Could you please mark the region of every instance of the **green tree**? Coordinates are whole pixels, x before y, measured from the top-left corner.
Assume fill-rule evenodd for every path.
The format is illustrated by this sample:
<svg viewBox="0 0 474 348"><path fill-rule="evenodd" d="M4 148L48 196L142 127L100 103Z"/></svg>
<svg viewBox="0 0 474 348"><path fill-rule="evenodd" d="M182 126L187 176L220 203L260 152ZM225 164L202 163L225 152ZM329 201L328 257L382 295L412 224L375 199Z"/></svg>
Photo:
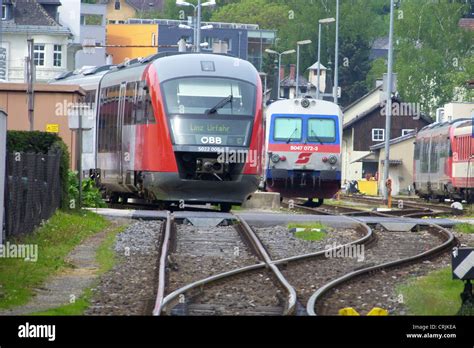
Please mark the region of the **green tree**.
<svg viewBox="0 0 474 348"><path fill-rule="evenodd" d="M420 103L423 111L433 113L434 109L454 99L457 89L465 85L466 80L472 76L472 59L465 58L472 56L473 48L473 32L461 29L458 24L460 19L467 9L465 4L443 0L435 2L430 0L404 0L396 11L395 16L395 71L398 75L398 89L404 101Z"/></svg>

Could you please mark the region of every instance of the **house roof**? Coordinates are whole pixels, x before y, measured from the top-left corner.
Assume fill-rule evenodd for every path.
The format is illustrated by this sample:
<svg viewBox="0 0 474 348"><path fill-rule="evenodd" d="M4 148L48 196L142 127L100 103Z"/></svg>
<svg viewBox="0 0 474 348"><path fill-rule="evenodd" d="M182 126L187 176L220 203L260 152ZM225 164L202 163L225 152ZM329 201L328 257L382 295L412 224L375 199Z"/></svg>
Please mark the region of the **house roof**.
<svg viewBox="0 0 474 348"><path fill-rule="evenodd" d="M280 83L281 87L295 87L296 85L296 79L291 79L290 76L291 75L287 75ZM300 75L299 78L299 86L301 87L305 87L307 86L309 81L308 80L306 77Z"/></svg>
<svg viewBox="0 0 474 348"><path fill-rule="evenodd" d="M41 26L60 26L45 10L36 0L17 0L14 2L13 17L14 23L18 25Z"/></svg>
<svg viewBox="0 0 474 348"><path fill-rule="evenodd" d="M383 37L380 37L374 40L373 44L372 45L372 49L377 49L388 50L389 48L389 37L387 36Z"/></svg>
<svg viewBox="0 0 474 348"><path fill-rule="evenodd" d="M343 128L344 130L349 128L353 125L366 117L379 108L383 108L382 107L379 103L362 113L358 115L345 124L344 124ZM430 117L423 113L420 113L420 118L427 122L429 124L433 123L433 121ZM401 103L402 102L399 98L395 97L392 97L392 101L397 103Z"/></svg>
<svg viewBox="0 0 474 348"><path fill-rule="evenodd" d="M153 10L162 10L163 8L164 0L124 0L125 2L131 6L137 11L145 12ZM114 0L108 0L108 2L112 1L116 1Z"/></svg>
<svg viewBox="0 0 474 348"><path fill-rule="evenodd" d="M59 0L35 0L39 3L43 5L56 5L61 6L61 1Z"/></svg>
<svg viewBox="0 0 474 348"><path fill-rule="evenodd" d="M470 30L474 30L474 18L461 18L459 22L459 26L462 28L464 28Z"/></svg>
<svg viewBox="0 0 474 348"><path fill-rule="evenodd" d="M316 62L311 66L306 70L317 70L318 68L318 62ZM327 70L327 69L322 63L320 66L320 70Z"/></svg>
<svg viewBox="0 0 474 348"><path fill-rule="evenodd" d="M57 84L35 83L35 93L76 93L82 95L86 95L85 91L79 85ZM11 92L15 91L22 92L26 92L28 87L27 83L0 83L0 92Z"/></svg>
<svg viewBox="0 0 474 348"><path fill-rule="evenodd" d="M390 145L392 145L406 141L412 139L416 137L416 132L412 132L403 136L396 138L390 140ZM371 146L370 149L372 151L381 149L385 146L385 142L382 142L382 143Z"/></svg>

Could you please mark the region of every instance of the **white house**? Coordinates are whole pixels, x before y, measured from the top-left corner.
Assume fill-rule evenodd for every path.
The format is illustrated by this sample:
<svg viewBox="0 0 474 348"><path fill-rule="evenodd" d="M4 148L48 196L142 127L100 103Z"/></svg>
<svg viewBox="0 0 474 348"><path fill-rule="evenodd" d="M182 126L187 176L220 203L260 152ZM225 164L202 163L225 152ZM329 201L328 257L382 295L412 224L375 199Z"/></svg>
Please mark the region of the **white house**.
<svg viewBox="0 0 474 348"><path fill-rule="evenodd" d="M67 71L67 47L71 33L69 29L61 25L56 21L55 10L62 4L57 0L3 0L2 15L1 58L4 58L3 65L4 69L0 69L0 79L12 82L25 82L25 58L28 54L28 39L34 39L34 60L36 71L36 81L45 82L66 71ZM45 4L44 8L41 2Z"/></svg>

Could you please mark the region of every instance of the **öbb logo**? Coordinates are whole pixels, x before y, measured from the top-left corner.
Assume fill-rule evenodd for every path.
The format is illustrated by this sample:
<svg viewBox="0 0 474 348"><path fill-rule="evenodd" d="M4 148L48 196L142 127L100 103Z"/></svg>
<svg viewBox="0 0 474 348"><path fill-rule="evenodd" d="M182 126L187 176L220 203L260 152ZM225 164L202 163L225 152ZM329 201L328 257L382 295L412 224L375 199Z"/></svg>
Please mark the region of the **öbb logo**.
<svg viewBox="0 0 474 348"><path fill-rule="evenodd" d="M310 159L312 155L312 153L301 153L298 157L297 162L296 160L295 164L305 164L309 163Z"/></svg>

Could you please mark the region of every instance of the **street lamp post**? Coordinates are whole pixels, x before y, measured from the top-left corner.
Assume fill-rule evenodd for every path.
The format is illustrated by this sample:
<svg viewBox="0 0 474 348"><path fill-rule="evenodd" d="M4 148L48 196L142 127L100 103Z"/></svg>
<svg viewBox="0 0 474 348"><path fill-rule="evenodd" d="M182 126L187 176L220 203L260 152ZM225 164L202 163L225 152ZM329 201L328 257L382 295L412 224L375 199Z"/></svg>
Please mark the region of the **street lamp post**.
<svg viewBox="0 0 474 348"><path fill-rule="evenodd" d="M296 98L300 97L299 96L299 79L300 61L300 46L303 45L311 44L313 42L310 40L304 40L302 41L298 41L297 44L297 58L296 77Z"/></svg>
<svg viewBox="0 0 474 348"><path fill-rule="evenodd" d="M277 85L278 99L280 99L280 94L281 86L280 88L281 80L280 76L281 66L281 57L284 55L292 54L296 52L294 49L285 51L280 53L276 51L269 49L267 49L264 51L270 54L273 54L278 56L278 75L277 79L278 83Z"/></svg>
<svg viewBox="0 0 474 348"><path fill-rule="evenodd" d="M195 17L194 32L194 47L196 52L200 52L201 36L201 29L210 29L208 28L201 28L201 17L202 7L211 7L216 5L215 0L211 0L203 3L199 0L197 5L187 2L183 0L176 0L176 6L189 6L193 8Z"/></svg>
<svg viewBox="0 0 474 348"><path fill-rule="evenodd" d="M327 18L319 20L318 43L318 56L317 77L317 90L316 99L319 99L320 95L320 69L321 61L320 63L321 57L321 40L322 34L321 36L322 26L324 24L329 24L335 22L335 18Z"/></svg>
<svg viewBox="0 0 474 348"><path fill-rule="evenodd" d="M336 0L336 25L335 42L335 46L334 77L334 103L338 104L338 91L339 87L338 82L338 74L339 56L338 58L339 50L339 8L340 8L339 4L339 0Z"/></svg>
<svg viewBox="0 0 474 348"><path fill-rule="evenodd" d="M390 148L391 125L392 105L392 95L393 73L393 42L394 20L394 0L390 0L390 16L389 39L388 64L387 87L386 122L385 139L385 156L383 181L384 193L384 198L387 203L390 195L386 186L389 176Z"/></svg>

